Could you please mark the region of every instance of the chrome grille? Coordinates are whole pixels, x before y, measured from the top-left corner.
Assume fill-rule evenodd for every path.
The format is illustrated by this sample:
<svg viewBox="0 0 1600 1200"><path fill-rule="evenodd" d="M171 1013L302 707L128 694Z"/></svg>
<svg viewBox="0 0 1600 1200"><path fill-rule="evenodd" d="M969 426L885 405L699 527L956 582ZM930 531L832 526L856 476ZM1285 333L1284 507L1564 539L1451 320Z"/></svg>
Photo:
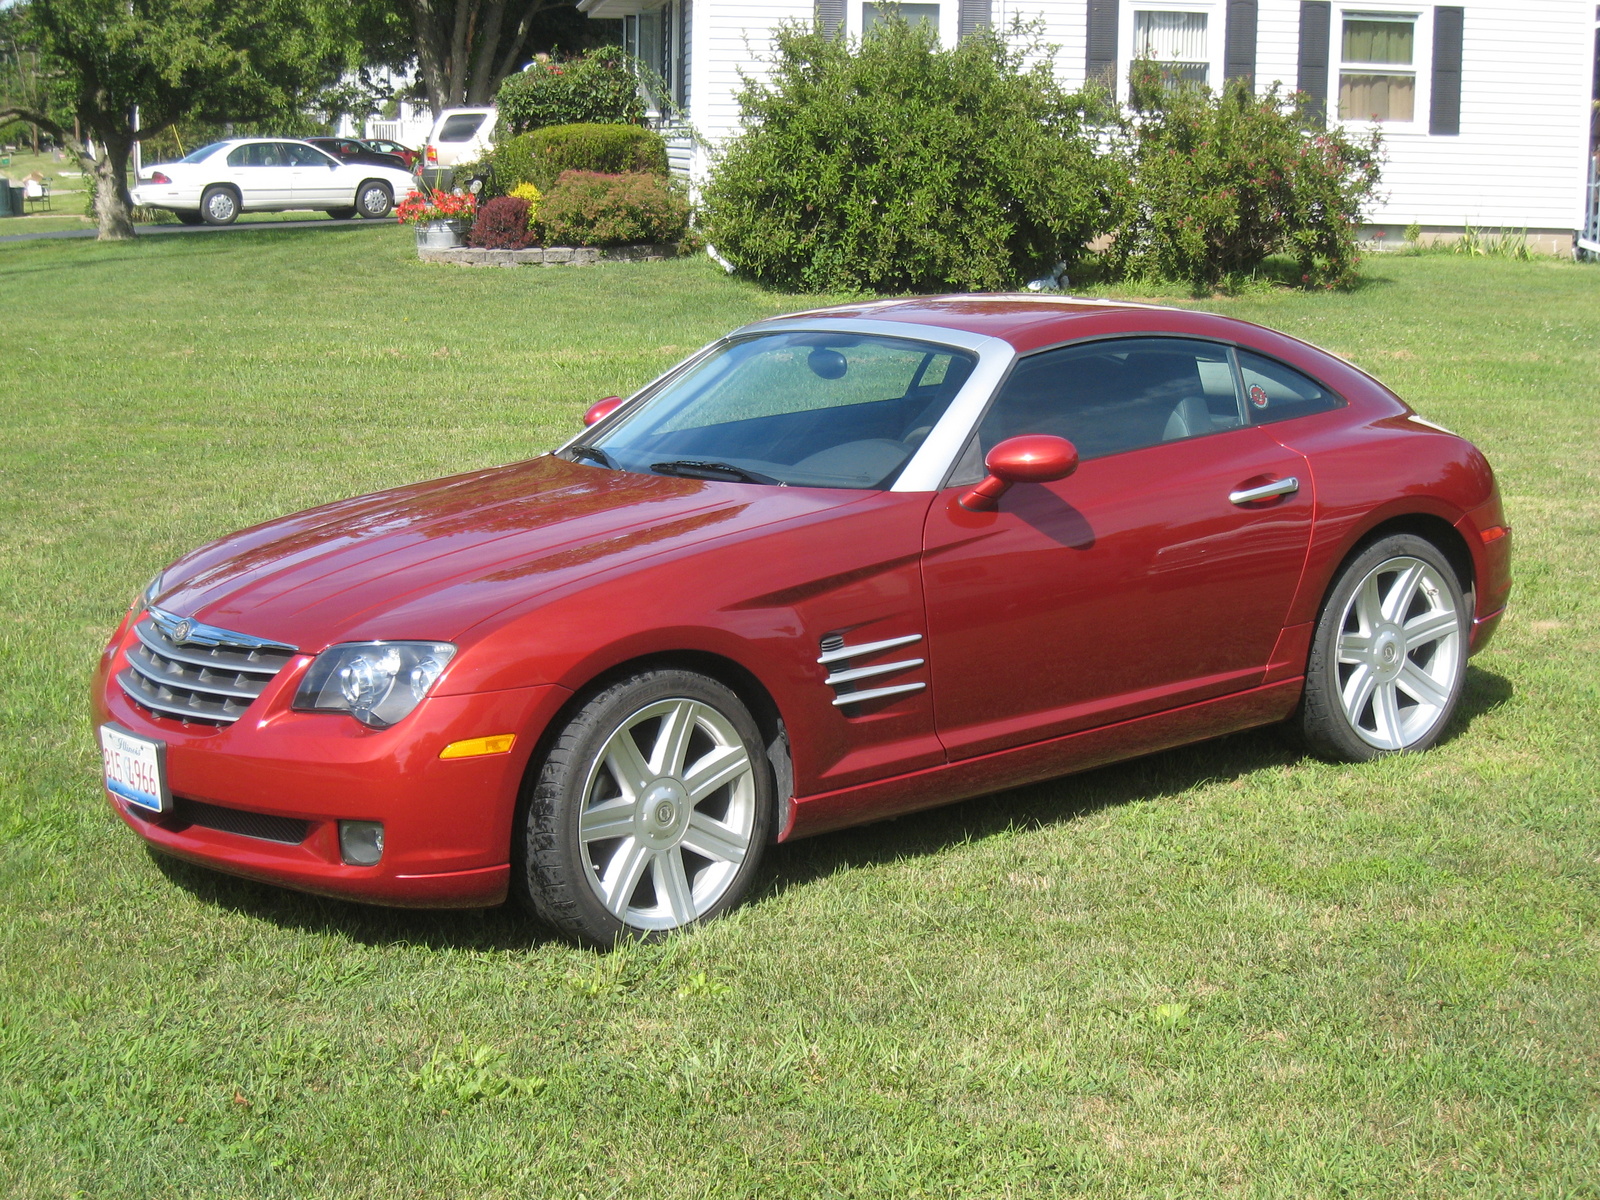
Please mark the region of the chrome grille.
<svg viewBox="0 0 1600 1200"><path fill-rule="evenodd" d="M124 692L136 703L156 714L198 724L227 725L237 720L271 680L298 651L294 646L219 628L177 616L152 606L134 627L138 642L128 652L129 667L116 677Z"/></svg>
<svg viewBox="0 0 1600 1200"><path fill-rule="evenodd" d="M925 689L925 681L858 687L859 682L910 670L924 665L924 659L917 658L838 669L833 665L874 655L894 648L911 645L922 640L922 634L914 634L854 645L847 644L842 634L832 633L823 638L820 644L821 654L817 662L828 669L824 682L835 690L834 706L843 707L868 701L911 693Z"/></svg>

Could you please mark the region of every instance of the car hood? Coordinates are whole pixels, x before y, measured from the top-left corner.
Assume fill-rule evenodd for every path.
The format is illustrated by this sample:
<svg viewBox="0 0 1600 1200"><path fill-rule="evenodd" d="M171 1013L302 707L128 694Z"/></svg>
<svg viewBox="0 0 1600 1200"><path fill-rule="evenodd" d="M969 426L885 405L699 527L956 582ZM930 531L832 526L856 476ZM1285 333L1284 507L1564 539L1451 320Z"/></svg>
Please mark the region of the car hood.
<svg viewBox="0 0 1600 1200"><path fill-rule="evenodd" d="M545 456L533 460L341 501L241 531L184 556L165 573L158 604L170 612L314 651L338 641L377 639L452 640L504 608L693 544L863 500L872 493L692 480L619 472Z"/></svg>

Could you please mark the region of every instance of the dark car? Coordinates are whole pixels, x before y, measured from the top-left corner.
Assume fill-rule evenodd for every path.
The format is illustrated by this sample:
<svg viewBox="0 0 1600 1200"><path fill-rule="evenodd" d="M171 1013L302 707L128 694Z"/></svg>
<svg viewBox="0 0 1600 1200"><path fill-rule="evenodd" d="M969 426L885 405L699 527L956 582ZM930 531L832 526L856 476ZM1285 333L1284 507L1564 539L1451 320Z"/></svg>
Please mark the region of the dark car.
<svg viewBox="0 0 1600 1200"><path fill-rule="evenodd" d="M405 171L410 171L410 164L401 156L382 152L361 141L352 138L332 137L312 137L304 140L337 157L342 161L388 167Z"/></svg>
<svg viewBox="0 0 1600 1200"><path fill-rule="evenodd" d="M381 153L393 155L403 159L408 169L413 169L421 156L420 152L390 139L369 139L364 140L365 145Z"/></svg>

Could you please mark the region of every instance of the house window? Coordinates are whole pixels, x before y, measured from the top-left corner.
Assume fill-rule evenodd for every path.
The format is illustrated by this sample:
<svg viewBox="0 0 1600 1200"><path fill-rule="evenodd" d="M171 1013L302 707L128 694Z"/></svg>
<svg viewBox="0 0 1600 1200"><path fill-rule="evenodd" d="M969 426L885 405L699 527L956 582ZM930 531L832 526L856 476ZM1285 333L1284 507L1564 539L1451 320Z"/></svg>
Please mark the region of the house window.
<svg viewBox="0 0 1600 1200"><path fill-rule="evenodd" d="M869 1L862 4L862 33L867 32L876 24L887 19L892 15L898 15L911 25L931 24L938 33L941 19L940 5L936 3L873 3Z"/></svg>
<svg viewBox="0 0 1600 1200"><path fill-rule="evenodd" d="M1368 120L1385 123L1413 123L1417 113L1417 18L1413 15L1355 12L1346 11L1342 16L1341 46L1338 93L1338 115L1341 120Z"/></svg>
<svg viewBox="0 0 1600 1200"><path fill-rule="evenodd" d="M1158 65L1168 88L1189 84L1209 85L1210 57L1208 46L1208 14L1203 11L1135 10L1133 59L1150 61Z"/></svg>

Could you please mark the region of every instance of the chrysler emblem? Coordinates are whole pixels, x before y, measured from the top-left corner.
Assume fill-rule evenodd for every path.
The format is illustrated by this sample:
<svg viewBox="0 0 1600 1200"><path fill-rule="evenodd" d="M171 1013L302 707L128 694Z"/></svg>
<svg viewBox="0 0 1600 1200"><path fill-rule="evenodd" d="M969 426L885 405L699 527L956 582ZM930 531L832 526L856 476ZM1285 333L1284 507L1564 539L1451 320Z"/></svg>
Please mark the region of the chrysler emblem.
<svg viewBox="0 0 1600 1200"><path fill-rule="evenodd" d="M175 642L179 644L186 643L193 631L193 624L188 618L179 621L172 631L172 636Z"/></svg>

